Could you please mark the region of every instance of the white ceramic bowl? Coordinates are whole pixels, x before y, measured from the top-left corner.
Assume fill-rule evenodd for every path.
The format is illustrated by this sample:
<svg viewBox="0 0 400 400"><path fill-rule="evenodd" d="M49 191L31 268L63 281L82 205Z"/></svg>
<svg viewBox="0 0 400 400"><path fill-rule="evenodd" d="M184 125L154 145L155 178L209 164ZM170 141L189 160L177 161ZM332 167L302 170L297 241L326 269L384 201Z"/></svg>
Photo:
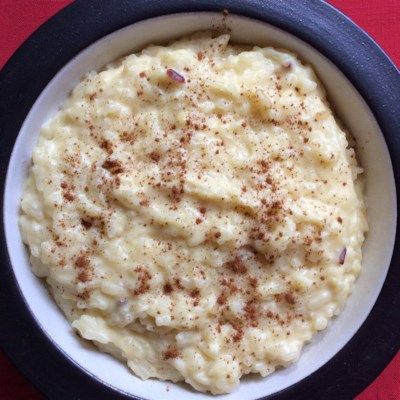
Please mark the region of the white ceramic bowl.
<svg viewBox="0 0 400 400"><path fill-rule="evenodd" d="M93 69L100 70L109 62L119 57L140 50L149 43L162 43L199 30L220 28L231 29L232 41L263 46L271 45L292 50L308 63L312 64L328 92L330 102L338 116L357 140L357 150L361 165L365 170L367 207L370 230L363 249L363 268L352 295L341 315L333 320L329 327L315 337L311 344L305 346L299 361L291 367L280 370L266 378L249 377L242 380L241 386L232 393L222 397L227 400L251 400L277 392L299 381L319 368L334 356L352 337L366 318L373 306L384 282L390 261L395 237L396 219L396 194L392 167L385 141L379 127L370 110L353 86L331 62L303 41L271 25L247 18L231 15L225 20L220 13L205 12L169 15L137 23L117 31L94 43L69 62L52 80L37 100L21 128L9 164L4 197L4 220L7 245L12 265L21 291L32 313L43 330L60 349L78 365L99 379L123 392L149 399L207 399L213 397L208 394L196 393L186 385L154 380L143 381L131 374L124 364L84 343L74 335L69 324L48 293L42 282L34 276L31 270L26 249L22 243L17 223L21 195L31 157L32 148L36 143L41 125L53 115L85 73Z"/></svg>

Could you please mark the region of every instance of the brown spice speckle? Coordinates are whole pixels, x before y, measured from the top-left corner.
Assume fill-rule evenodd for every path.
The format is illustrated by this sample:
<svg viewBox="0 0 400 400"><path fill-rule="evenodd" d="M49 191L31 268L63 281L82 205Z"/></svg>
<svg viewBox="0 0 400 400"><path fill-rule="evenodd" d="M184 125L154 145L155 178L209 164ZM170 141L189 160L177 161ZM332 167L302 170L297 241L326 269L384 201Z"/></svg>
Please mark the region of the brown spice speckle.
<svg viewBox="0 0 400 400"><path fill-rule="evenodd" d="M142 267L135 268L135 272L138 272L138 283L139 283L138 287L134 290L133 294L135 295L139 295L144 293L148 291L150 288L149 282L152 278L150 274L146 268Z"/></svg>
<svg viewBox="0 0 400 400"><path fill-rule="evenodd" d="M107 159L102 165L103 168L107 170L112 174L118 174L123 172L124 170L120 161Z"/></svg>
<svg viewBox="0 0 400 400"><path fill-rule="evenodd" d="M100 147L105 150L108 154L112 154L113 152L113 146L111 142L107 140L103 140L100 144Z"/></svg>
<svg viewBox="0 0 400 400"><path fill-rule="evenodd" d="M242 259L238 256L236 256L233 260L226 263L227 268L228 268L235 273L242 274L246 273L247 272L247 268Z"/></svg>
<svg viewBox="0 0 400 400"><path fill-rule="evenodd" d="M82 226L86 229L90 229L92 227L93 223L90 221L86 219L83 219L82 217L81 222Z"/></svg>
<svg viewBox="0 0 400 400"><path fill-rule="evenodd" d="M158 162L160 160L161 156L158 152L154 151L150 153L149 156L154 162Z"/></svg>
<svg viewBox="0 0 400 400"><path fill-rule="evenodd" d="M170 348L166 351L163 354L164 361L165 360L172 359L176 358L180 356L179 350L177 348L173 347L171 348Z"/></svg>
<svg viewBox="0 0 400 400"><path fill-rule="evenodd" d="M91 280L92 278L93 272L88 258L87 255L83 254L79 256L78 256L75 262L75 265L78 269L78 280L81 282L87 282Z"/></svg>
<svg viewBox="0 0 400 400"><path fill-rule="evenodd" d="M64 198L68 201L73 201L74 199L74 195L70 192L65 192L63 195Z"/></svg>
<svg viewBox="0 0 400 400"><path fill-rule="evenodd" d="M285 302L286 301L288 304L293 305L294 305L296 301L295 302L295 298L293 294L289 292L284 295Z"/></svg>
<svg viewBox="0 0 400 400"><path fill-rule="evenodd" d="M217 301L217 302L219 305L223 305L225 304L227 300L227 296L225 292L223 292L218 296Z"/></svg>
<svg viewBox="0 0 400 400"><path fill-rule="evenodd" d="M167 295L168 294L172 293L173 289L172 285L170 283L166 283L163 287L163 293Z"/></svg>

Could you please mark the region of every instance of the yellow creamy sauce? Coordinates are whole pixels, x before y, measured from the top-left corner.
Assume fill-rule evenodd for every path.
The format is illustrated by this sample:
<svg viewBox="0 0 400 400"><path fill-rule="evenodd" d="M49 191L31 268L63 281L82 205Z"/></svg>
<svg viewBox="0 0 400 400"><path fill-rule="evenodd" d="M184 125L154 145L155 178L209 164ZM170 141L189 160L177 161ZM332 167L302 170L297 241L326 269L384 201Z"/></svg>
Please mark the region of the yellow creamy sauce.
<svg viewBox="0 0 400 400"><path fill-rule="evenodd" d="M76 87L59 112L43 127L33 154L33 162L22 201L21 232L29 248L34 272L46 280L54 297L80 335L127 362L135 374L144 379L151 377L187 382L197 390L224 393L232 391L242 375L252 372L266 375L297 360L303 344L327 326L329 319L340 312L361 268L361 248L368 225L358 175L361 171L345 133L338 125L312 68L301 63L294 54L271 48L229 46L229 34L215 38L203 33L165 47L153 46L113 64L100 73L92 72Z"/></svg>

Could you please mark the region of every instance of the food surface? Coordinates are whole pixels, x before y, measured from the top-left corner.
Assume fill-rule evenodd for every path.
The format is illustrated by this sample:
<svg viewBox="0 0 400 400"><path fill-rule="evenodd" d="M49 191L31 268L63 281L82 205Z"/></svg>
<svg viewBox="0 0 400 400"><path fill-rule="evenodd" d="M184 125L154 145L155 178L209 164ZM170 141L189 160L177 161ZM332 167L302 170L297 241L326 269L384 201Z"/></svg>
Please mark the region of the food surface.
<svg viewBox="0 0 400 400"><path fill-rule="evenodd" d="M92 72L77 86L58 113L41 130L21 205L20 227L24 241L29 247L34 274L45 279L53 296L79 334L124 361L142 379L154 377L164 380L185 381L196 389L217 394L233 391L243 374L256 373L264 376L297 360L303 345L317 332L326 328L330 319L341 311L361 267L361 248L367 228L360 173L352 143L331 112L322 87L310 66L304 65L294 54L276 49L229 45L229 34L215 37L203 32L164 47L154 45L107 66L102 72Z"/></svg>

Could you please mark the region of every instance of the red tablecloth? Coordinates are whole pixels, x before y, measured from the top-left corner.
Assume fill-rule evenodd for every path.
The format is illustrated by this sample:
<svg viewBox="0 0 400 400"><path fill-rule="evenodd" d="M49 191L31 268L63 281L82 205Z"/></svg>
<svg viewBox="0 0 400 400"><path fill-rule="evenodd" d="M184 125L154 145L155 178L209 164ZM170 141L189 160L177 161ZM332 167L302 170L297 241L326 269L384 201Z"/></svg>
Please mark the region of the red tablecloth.
<svg viewBox="0 0 400 400"><path fill-rule="evenodd" d="M400 0L330 0L330 2L345 13L369 33L385 50L398 66L400 66ZM60 9L71 2L71 0L0 0L0 66L1 68L18 46L43 22ZM43 398L20 374L12 364L0 352L0 400L38 400ZM385 370L356 400L400 400L400 353Z"/></svg>

